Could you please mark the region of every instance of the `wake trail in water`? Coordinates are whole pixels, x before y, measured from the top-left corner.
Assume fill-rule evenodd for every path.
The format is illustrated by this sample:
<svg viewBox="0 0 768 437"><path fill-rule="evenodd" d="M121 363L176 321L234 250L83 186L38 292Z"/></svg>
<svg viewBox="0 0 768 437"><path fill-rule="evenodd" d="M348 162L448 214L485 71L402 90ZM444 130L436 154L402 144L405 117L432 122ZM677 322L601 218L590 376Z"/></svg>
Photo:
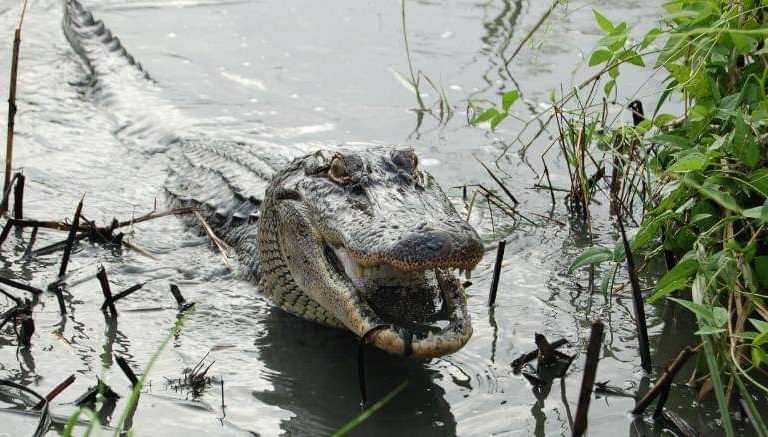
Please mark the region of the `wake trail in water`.
<svg viewBox="0 0 768 437"><path fill-rule="evenodd" d="M181 141L181 132L187 131L194 122L180 113L176 108L159 99L157 86L143 68L125 48L119 38L113 35L103 22L97 19L76 0L65 0L62 24L63 32L75 52L79 55L90 74L90 95L98 103L108 108L115 119L115 135L123 142L138 144L151 148L166 148Z"/></svg>

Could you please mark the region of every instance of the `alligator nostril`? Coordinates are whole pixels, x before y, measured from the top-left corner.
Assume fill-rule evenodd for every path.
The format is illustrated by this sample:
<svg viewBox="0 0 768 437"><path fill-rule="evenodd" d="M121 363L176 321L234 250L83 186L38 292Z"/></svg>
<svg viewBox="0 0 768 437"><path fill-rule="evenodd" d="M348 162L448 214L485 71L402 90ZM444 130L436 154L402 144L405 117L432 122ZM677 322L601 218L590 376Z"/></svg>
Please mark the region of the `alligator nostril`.
<svg viewBox="0 0 768 437"><path fill-rule="evenodd" d="M430 240L426 242L426 246L430 249L436 251L440 250L443 246L443 243L439 241L434 240Z"/></svg>

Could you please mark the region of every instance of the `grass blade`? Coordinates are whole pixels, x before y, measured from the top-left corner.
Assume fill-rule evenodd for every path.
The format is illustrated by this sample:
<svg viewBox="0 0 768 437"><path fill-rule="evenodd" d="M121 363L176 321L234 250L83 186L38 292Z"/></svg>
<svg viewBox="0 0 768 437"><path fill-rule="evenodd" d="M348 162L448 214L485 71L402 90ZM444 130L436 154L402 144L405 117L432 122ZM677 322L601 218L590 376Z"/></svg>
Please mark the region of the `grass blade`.
<svg viewBox="0 0 768 437"><path fill-rule="evenodd" d="M341 428L331 435L334 437L339 437L345 435L368 419L373 414L392 400L396 396L406 388L409 381L405 381L384 397L351 421L346 424Z"/></svg>

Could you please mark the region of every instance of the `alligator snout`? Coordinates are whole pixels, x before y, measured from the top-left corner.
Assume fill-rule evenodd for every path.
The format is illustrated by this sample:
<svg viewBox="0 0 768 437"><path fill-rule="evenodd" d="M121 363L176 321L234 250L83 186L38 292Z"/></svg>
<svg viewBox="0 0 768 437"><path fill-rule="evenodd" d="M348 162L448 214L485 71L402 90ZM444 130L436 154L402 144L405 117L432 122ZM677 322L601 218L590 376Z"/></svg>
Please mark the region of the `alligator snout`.
<svg viewBox="0 0 768 437"><path fill-rule="evenodd" d="M471 227L457 226L446 226L425 224L410 232L405 233L394 240L388 250L381 254L392 265L403 270L422 270L445 267L471 268L479 261L483 253L483 244L475 232Z"/></svg>
<svg viewBox="0 0 768 437"><path fill-rule="evenodd" d="M357 263L365 267L387 264L399 270L409 272L445 268L471 269L479 262L483 254L483 244L474 229L462 221L447 221L443 222L422 222L415 225L400 224L395 227L390 225L388 229L372 232L364 237L358 234L347 240L345 246Z"/></svg>

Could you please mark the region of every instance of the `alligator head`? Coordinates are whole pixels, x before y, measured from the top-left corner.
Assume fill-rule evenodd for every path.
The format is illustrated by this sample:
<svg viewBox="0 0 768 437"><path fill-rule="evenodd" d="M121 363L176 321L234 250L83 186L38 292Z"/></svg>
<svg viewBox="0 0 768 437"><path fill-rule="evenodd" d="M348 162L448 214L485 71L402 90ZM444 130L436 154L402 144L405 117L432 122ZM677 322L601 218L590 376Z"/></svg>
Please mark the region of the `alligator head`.
<svg viewBox="0 0 768 437"><path fill-rule="evenodd" d="M431 175L419 168L417 155L409 148L374 147L366 150L322 151L297 159L274 176L262 206L260 229L260 253L262 269L279 264L290 274L289 286L296 288L330 314L337 322L361 337L368 333L368 339L379 348L394 354L427 358L451 353L464 346L473 332L467 309L465 291L454 273L456 269L470 271L482 258L483 246L476 232L458 214L449 200ZM285 274L278 285L267 275L262 276L262 288L286 287Z"/></svg>

